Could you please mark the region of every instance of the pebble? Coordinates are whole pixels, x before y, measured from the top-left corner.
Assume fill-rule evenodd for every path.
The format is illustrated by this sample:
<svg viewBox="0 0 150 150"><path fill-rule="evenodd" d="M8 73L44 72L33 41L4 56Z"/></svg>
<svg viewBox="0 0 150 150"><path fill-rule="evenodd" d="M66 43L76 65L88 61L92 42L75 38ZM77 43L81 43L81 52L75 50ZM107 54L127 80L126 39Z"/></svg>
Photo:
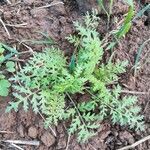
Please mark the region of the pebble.
<svg viewBox="0 0 150 150"><path fill-rule="evenodd" d="M67 142L65 137L61 137L58 142L56 149L65 149L66 145Z"/></svg>
<svg viewBox="0 0 150 150"><path fill-rule="evenodd" d="M32 126L30 128L29 126L28 132L28 136L32 138L36 138L38 134L38 131L36 127Z"/></svg>
<svg viewBox="0 0 150 150"><path fill-rule="evenodd" d="M41 141L43 142L45 146L49 147L53 145L55 143L55 139L53 135L46 131L41 137Z"/></svg>
<svg viewBox="0 0 150 150"><path fill-rule="evenodd" d="M17 127L17 132L19 133L20 137L25 137L24 129L23 125L19 125L18 129Z"/></svg>
<svg viewBox="0 0 150 150"><path fill-rule="evenodd" d="M119 133L119 137L122 141L126 141L130 144L133 144L135 141L133 136L132 135L132 134L127 131L124 131Z"/></svg>

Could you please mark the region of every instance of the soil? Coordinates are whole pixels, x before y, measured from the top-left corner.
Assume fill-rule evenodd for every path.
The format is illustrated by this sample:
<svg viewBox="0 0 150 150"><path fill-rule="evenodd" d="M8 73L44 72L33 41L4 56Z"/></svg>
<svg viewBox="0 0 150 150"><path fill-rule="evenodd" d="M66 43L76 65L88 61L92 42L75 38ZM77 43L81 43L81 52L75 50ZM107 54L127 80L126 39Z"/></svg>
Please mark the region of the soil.
<svg viewBox="0 0 150 150"><path fill-rule="evenodd" d="M76 140L75 136L68 137L65 123L61 122L57 127L53 126L47 129L44 128L43 119L40 115L33 114L32 110L25 112L21 109L17 112L5 113L5 109L8 103L13 100L13 97L9 96L5 98L0 97L0 149L5 150L18 150L15 147L2 141L9 140L18 140L27 141L25 140L33 141L35 140L40 142L40 146L31 146L27 145L19 146L26 150L65 150L68 146L68 150L115 150L135 142L146 136L150 135L150 94L137 94L138 99L138 103L142 108L141 112L144 116L145 124L145 132L137 132L133 130L130 130L126 127L121 127L117 125L112 126L108 120L102 123L97 135L91 139L85 144L79 144ZM10 5L8 1L0 0L0 16L7 28L8 32L5 29L0 23L0 41L17 48L19 52L30 51L42 51L45 46L38 45L34 45L28 40L40 40L45 38L38 32L43 32L53 39L68 56L69 56L73 53L72 46L66 41L65 37L74 32L73 21L81 19L87 10L90 11L92 7L97 8L96 0L85 0L81 1L77 0L63 0L65 1L57 0L12 0ZM150 91L150 49L149 43L146 44L142 52L140 60L140 65L141 67L134 76L132 67L134 67L135 57L141 44L150 37L149 24L146 20L149 20L149 15L146 15L141 18L133 22L133 26L132 28L125 38L122 39L115 50L116 54L116 59L127 59L129 62L129 68L126 74L122 78L120 82L125 90L137 91L146 93ZM120 19L127 11L127 6L119 0L116 0L110 26L113 27L114 19ZM103 37L108 32L106 26L107 21L106 16L102 10L99 10L100 22L98 31L99 31ZM150 140L139 145L133 149L140 150L146 150L150 149ZM20 56L20 60L27 61L31 53ZM135 2L137 12L140 8L139 2ZM41 6L46 6L57 3L59 4L46 8ZM52 129L56 133L56 137L53 133ZM150 2L146 0L144 4L148 3ZM105 5L107 6L107 1Z"/></svg>

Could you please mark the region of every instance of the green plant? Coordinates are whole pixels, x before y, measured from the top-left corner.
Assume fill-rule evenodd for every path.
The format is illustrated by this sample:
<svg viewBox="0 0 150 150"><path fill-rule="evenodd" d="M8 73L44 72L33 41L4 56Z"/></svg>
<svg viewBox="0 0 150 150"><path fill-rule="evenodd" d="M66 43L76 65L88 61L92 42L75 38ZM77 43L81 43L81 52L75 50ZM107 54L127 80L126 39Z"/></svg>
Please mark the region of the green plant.
<svg viewBox="0 0 150 150"><path fill-rule="evenodd" d="M74 53L69 65L66 58L60 50L53 47L41 53L34 53L28 62L11 80L16 83L13 87L15 91L13 94L16 99L16 102L10 102L7 108L7 112L13 109L17 111L20 105L23 105L24 110L28 111L30 104L36 114L40 112L46 116L46 127L50 124L56 124L57 126L58 121L63 120L70 119L71 121L69 129L69 134L77 133L79 141L85 142L87 139L96 134L95 130L97 129L102 121L107 118L111 119L113 124L128 125L130 128L143 129L143 116L139 115L140 109L136 104L137 98L133 96L121 96L121 87L118 83L114 85L113 83L118 81L118 75L124 72L127 65L127 61L120 62L118 59L114 64L111 58L105 65L102 61L104 50L101 45L101 41L98 33L96 29L99 19L94 12L91 15L87 14L83 23L75 22L75 27L79 35L71 35L67 38L75 47ZM73 98L73 95L81 93L90 95L88 100L77 103Z"/></svg>
<svg viewBox="0 0 150 150"><path fill-rule="evenodd" d="M17 51L11 48L4 44L0 43L0 96L7 96L9 91L9 87L11 86L10 82L6 79L5 75L4 75L6 71L9 72L13 72L15 71L15 67L14 69L15 65L14 62L10 61L6 62L6 64L5 61L6 61L10 58L15 54L17 53ZM9 54L4 55L4 53L7 49L9 52ZM5 68L3 65L2 67L2 65L5 63Z"/></svg>
<svg viewBox="0 0 150 150"><path fill-rule="evenodd" d="M106 13L107 17L107 29L109 27L110 19L110 18L112 14L112 12L114 0L110 0L109 2L105 2L102 0L97 0L98 4L100 7L101 9L102 7L102 10ZM105 4L104 3L109 3L108 6L109 4L108 8L109 6L108 11L106 7L105 9ZM106 4L106 5L107 5L108 4Z"/></svg>
<svg viewBox="0 0 150 150"><path fill-rule="evenodd" d="M117 38L118 39L126 35L130 29L132 25L133 15L134 17L135 12L134 11L134 7L133 0L126 0L125 2L129 5L129 9L127 14L125 18L123 23L116 32L116 34L115 34Z"/></svg>
<svg viewBox="0 0 150 150"><path fill-rule="evenodd" d="M138 48L137 54L135 59L135 63L133 67L134 69L134 76L136 76L137 71L140 65L138 64L140 64L139 60L140 62L140 57L142 53L142 51L145 45L149 42L150 42L150 37L148 40L144 41L142 45ZM149 60L148 58L146 62L150 61Z"/></svg>
<svg viewBox="0 0 150 150"><path fill-rule="evenodd" d="M102 45L103 49L105 46L106 50L111 50L111 53L113 49L119 41L118 40L126 35L129 31L132 25L133 20L134 20L141 15L141 13L136 15L136 16L137 17L133 18L135 13L134 12L134 7L133 0L127 0L125 1L124 1L129 7L128 11L125 18L120 22L124 22L122 24L118 23L117 28L113 30L108 33L107 32L108 36L107 34L102 41ZM106 14L107 16L107 28L108 30L111 15L112 15L113 4L113 0L107 1L106 2L102 0L97 0L100 7ZM108 5L109 8L106 8L109 10L106 10L105 5ZM110 36L112 40L108 40L109 37L110 39ZM148 9L147 7L145 10ZM142 11L144 11L143 9Z"/></svg>

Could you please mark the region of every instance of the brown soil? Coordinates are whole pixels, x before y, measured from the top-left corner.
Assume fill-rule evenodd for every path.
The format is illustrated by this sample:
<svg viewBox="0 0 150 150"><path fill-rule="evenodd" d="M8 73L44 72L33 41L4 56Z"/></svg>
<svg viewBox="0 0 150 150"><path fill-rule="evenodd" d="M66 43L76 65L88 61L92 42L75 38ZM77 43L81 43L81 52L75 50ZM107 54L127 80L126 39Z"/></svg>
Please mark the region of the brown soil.
<svg viewBox="0 0 150 150"><path fill-rule="evenodd" d="M43 120L41 116L34 114L31 110L25 113L22 109L17 112L5 113L6 105L14 98L10 96L6 98L0 98L0 149L6 150L10 149L13 150L17 149L2 141L7 140L21 140L23 141L28 140L32 141L35 140L40 141L40 146L33 146L23 145L22 148L26 150L65 150L68 145L68 150L115 150L120 147L131 144L150 134L150 95L146 94L138 94L139 104L143 107L141 112L145 117L145 132L136 132L128 129L127 127L113 126L107 120L102 124L97 136L91 138L87 144L79 144L76 140L75 136L71 136L69 141L65 123L61 123L56 127L51 127L57 135L56 138L50 128L44 130ZM0 31L0 41L15 47L20 51L33 50L40 51L45 47L36 45L24 41L35 39L33 40L43 39L42 35L36 32L46 32L53 40L57 42L62 49L70 56L72 52L72 48L65 39L66 36L74 32L73 23L74 20L81 19L83 14L88 10L91 10L91 6L89 8L89 4L93 7L97 7L95 1L86 0L89 2L70 0L64 0L64 5L60 3L61 4L46 8L39 8L52 3L63 2L60 0L25 0L19 1L15 0L11 0L12 4L5 3L8 1L0 0L0 15L8 30L9 34L7 33L2 25ZM116 57L120 59L128 59L130 66L121 83L125 90L148 92L150 89L150 56L149 43L143 48L140 64L141 68L134 77L132 67L134 64L135 56L140 45L149 38L150 34L149 30L149 26L144 24L147 18L145 15L143 18L135 21L131 30L123 40L121 41L116 49ZM127 10L126 6L118 0L115 4L112 20L113 22L113 18L121 18ZM100 9L99 12L101 17L99 29L103 36L107 32L106 25L106 16ZM134 148L138 150L146 150L150 149L150 140ZM25 55L20 57L26 61L30 55ZM135 2L138 10L139 6L137 2ZM19 26L16 24L24 24Z"/></svg>

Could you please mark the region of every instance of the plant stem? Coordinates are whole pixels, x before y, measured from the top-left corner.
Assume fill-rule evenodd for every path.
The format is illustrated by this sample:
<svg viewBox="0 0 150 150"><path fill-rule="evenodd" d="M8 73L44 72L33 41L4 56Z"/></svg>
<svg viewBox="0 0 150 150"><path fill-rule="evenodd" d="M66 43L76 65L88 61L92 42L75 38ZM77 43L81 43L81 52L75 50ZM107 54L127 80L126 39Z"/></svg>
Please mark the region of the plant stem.
<svg viewBox="0 0 150 150"><path fill-rule="evenodd" d="M71 97L67 92L66 94L73 104L82 122L85 126L88 131L85 121L83 119L83 118L80 113L75 103Z"/></svg>

